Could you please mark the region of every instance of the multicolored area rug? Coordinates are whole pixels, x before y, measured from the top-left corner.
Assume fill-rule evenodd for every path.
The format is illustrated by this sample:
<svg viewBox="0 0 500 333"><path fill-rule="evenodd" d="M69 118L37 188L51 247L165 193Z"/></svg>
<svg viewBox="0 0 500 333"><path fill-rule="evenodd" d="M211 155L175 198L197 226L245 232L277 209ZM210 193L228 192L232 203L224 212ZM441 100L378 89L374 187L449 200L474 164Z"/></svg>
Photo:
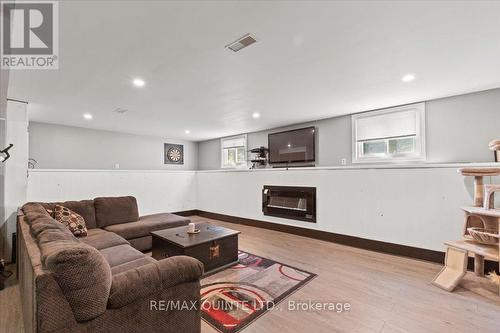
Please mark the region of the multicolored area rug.
<svg viewBox="0 0 500 333"><path fill-rule="evenodd" d="M317 275L302 270L245 252L239 250L239 264L204 278L201 282L202 316L205 321L221 332L228 333L238 332L292 293L313 279Z"/></svg>

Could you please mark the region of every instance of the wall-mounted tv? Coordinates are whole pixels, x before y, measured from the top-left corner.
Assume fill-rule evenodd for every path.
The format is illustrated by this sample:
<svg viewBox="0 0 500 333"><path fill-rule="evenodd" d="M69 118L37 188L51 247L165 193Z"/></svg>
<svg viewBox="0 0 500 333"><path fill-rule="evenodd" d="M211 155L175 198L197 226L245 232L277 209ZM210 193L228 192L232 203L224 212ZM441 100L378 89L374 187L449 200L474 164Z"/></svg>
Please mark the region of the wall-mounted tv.
<svg viewBox="0 0 500 333"><path fill-rule="evenodd" d="M269 134L268 137L269 159L269 163L273 164L282 163L307 162L315 162L315 127L308 127L299 129L275 133Z"/></svg>

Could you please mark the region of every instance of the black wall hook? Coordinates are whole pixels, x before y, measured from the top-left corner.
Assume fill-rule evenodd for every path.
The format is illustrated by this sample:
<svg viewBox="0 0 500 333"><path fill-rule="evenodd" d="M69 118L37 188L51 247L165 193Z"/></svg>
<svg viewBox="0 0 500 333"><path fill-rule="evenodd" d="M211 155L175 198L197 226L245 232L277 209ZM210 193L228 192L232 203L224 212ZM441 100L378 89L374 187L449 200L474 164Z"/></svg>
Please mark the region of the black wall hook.
<svg viewBox="0 0 500 333"><path fill-rule="evenodd" d="M10 149L14 146L13 144L9 144L9 146L4 149L0 151L0 154L4 154L6 156L0 156L0 160L3 162L4 162L10 158L9 149Z"/></svg>

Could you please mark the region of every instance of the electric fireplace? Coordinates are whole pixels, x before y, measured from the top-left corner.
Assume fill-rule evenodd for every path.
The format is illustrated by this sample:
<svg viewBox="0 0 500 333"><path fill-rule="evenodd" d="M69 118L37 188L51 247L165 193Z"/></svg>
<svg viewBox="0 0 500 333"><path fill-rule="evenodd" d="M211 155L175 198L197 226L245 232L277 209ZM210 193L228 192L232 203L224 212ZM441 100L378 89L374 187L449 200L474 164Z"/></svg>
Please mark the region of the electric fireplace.
<svg viewBox="0 0 500 333"><path fill-rule="evenodd" d="M262 192L262 210L265 215L304 221L316 223L316 187L277 186L273 186L265 185Z"/></svg>

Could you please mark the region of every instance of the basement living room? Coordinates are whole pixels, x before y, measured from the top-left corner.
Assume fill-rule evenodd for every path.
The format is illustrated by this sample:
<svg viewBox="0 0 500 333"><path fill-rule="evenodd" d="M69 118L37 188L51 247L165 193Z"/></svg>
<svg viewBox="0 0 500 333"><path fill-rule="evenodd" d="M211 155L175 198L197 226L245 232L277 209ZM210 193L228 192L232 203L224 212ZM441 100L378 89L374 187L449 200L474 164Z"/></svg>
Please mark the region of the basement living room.
<svg viewBox="0 0 500 333"><path fill-rule="evenodd" d="M248 333L267 332L497 332L500 319L499 225L500 215L500 1L2 1L0 131L0 327L1 333L96 332Z"/></svg>

